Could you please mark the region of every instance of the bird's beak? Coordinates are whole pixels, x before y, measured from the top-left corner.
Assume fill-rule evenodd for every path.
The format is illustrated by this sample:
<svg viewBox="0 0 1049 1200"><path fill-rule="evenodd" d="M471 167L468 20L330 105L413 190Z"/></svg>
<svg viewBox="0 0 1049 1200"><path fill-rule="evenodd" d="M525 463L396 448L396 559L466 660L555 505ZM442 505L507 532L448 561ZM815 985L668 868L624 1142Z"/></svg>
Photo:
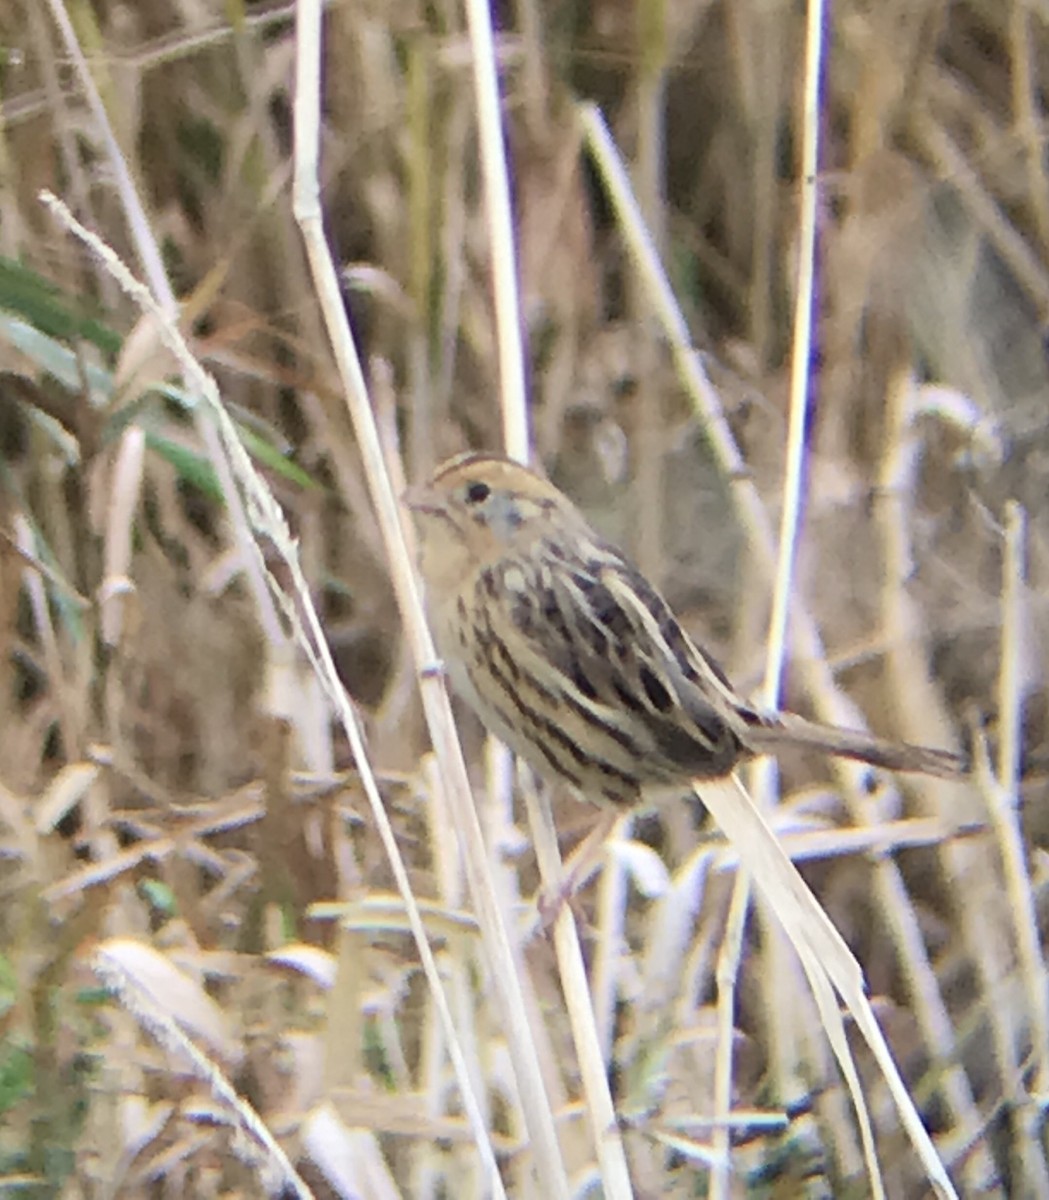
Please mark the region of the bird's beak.
<svg viewBox="0 0 1049 1200"><path fill-rule="evenodd" d="M433 487L426 484L417 484L406 489L401 498L403 504L410 510L414 512L433 513L440 511L444 506L439 493Z"/></svg>

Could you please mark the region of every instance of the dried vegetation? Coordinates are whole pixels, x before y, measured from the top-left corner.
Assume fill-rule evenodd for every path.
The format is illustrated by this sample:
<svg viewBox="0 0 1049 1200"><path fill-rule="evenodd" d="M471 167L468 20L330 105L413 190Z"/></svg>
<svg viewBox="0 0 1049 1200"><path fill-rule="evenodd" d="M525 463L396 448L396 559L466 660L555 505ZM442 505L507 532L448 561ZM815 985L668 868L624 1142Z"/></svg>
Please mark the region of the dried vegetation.
<svg viewBox="0 0 1049 1200"><path fill-rule="evenodd" d="M250 1105L317 1195L480 1196L477 1159L446 1063L441 1031L348 750L301 666L278 660L243 579L216 478L153 327L37 201L48 187L139 270L105 150L43 0L8 0L0 15L0 1189L70 1197L259 1195L281 1168L219 1079ZM1047 872L1045 598L1049 528L1049 200L1043 114L1049 70L1049 9L1044 0L840 0L828 28L819 225L818 357L797 602L816 620L831 677L877 732L940 745L987 735L996 778L962 790L919 781L862 792L823 761L785 761L777 826L864 967L883 1027L962 1195L1049 1197L1042 1105L1049 1090L1042 935ZM576 100L596 100L634 166L637 192L752 478L775 518L782 480L797 219L802 11L787 0L692 0L545 4L525 0L497 11L537 454L557 481L660 582L689 626L745 685L760 680L770 583L669 359L578 128ZM344 682L366 721L370 751L481 1088L509 1195L535 1195L521 1116L450 830L434 815L432 763L383 552L290 205L293 31L290 5L67 2L183 310L183 327L289 517ZM382 423L416 478L447 452L501 443L497 369L470 59L459 5L333 0L326 14L322 204ZM637 816L576 906L637 1195L707 1194L719 957L732 885L731 862L694 806ZM797 967L764 917L750 922L736 995L732 1196L859 1196L867 1189L853 1116ZM553 950L542 934L522 944L519 960L571 1178L583 1193L594 1164ZM478 730L463 732L509 909L532 898L539 878L522 817L489 798ZM921 1196L925 1186L876 1072L865 1076L890 1196ZM555 798L565 847L586 830L588 810ZM790 704L812 707L811 670L796 662Z"/></svg>

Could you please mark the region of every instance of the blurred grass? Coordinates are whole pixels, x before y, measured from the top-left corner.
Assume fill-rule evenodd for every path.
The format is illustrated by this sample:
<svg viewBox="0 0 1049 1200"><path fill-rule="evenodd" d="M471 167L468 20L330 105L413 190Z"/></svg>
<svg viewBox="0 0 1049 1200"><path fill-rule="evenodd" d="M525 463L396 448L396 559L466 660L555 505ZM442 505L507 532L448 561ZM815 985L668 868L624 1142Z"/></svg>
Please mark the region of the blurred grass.
<svg viewBox="0 0 1049 1200"><path fill-rule="evenodd" d="M35 193L47 185L128 256L99 143L37 0L15 0L0 11L0 96L0 634L6 685L0 692L0 1184L33 1195L257 1194L259 1173L222 1122L205 1118L206 1094L121 1006L92 996L91 950L109 938L139 938L187 977L181 1017L191 1031L217 1005L225 1026L207 1045L323 1196L339 1189L302 1152L301 1117L327 1099L370 1143L400 1195L472 1194L472 1150L447 1096L428 1004L403 927L371 915L338 934L312 905L361 903L392 885L356 781L319 705L306 746L270 711L257 631L205 459L147 332L144 372L124 373L139 314L43 215ZM1041 932L1046 868L1044 606L1049 489L1044 328L1049 309L1042 102L1049 40L1038 6L913 0L890 6L834 5L825 109L817 396L800 585L840 680L878 731L930 742L961 735L973 709L996 731L1003 534L1008 500L1026 507L1029 555L1022 659L1024 848ZM570 492L663 583L679 612L744 685L758 680L768 600L710 453L639 303L617 229L579 147L570 100L596 98L638 168L639 193L757 486L775 512L781 471L793 263L801 12L786 2L695 0L676 4L522 5L499 16L538 454ZM370 742L419 897L439 899L441 866L427 822L425 742L377 536L289 208L291 11L207 2L181 17L161 2L70 4L187 313L196 352L216 376L293 524L346 685L367 712ZM496 367L467 53L457 6L335 2L328 8L323 199L336 256L355 270L347 304L365 352L394 373L398 422L413 478L462 445L497 445ZM1049 1195L1049 1173L1026 1006L1017 964L1017 914L983 804L915 785L906 798L945 838L867 857L835 847L854 826L897 836L878 795L847 803L820 762L785 762L784 822L826 838L806 872L863 963L890 1039L965 1195ZM628 889L614 1026L614 1072L638 1194L703 1195L713 1047L713 975L729 889L718 871L693 893L683 886L708 835L684 806L636 820L632 839L657 850L695 918ZM792 1114L783 1135L739 1136L739 1195L864 1195L849 1113L805 999L783 992L763 931L750 938L739 989L736 1105ZM490 1100L514 1194L531 1194L492 1004L480 979L458 1000L491 1077ZM578 1094L551 948L541 938L526 951L566 1095ZM921 1196L922 1183L873 1075L870 1089L892 1196ZM663 923L688 918L688 950L678 978L650 974ZM135 487L118 487L120 435L133 426L147 438ZM527 897L537 881L531 852L511 844L507 887ZM469 930L441 928L443 955L474 964ZM586 827L585 809L558 802L566 839ZM120 619L103 630L103 599L123 595ZM579 911L596 938L599 916L588 892ZM109 556L123 529L128 559L116 573ZM901 417L901 380L924 386Z"/></svg>

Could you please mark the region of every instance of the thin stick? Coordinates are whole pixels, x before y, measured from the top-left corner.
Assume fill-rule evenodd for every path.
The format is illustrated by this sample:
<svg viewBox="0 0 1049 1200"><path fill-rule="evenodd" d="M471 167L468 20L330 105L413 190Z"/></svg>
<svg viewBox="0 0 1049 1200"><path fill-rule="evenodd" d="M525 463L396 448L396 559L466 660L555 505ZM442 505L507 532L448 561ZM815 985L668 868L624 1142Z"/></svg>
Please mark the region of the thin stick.
<svg viewBox="0 0 1049 1200"><path fill-rule="evenodd" d="M798 264L792 345L789 419L783 504L763 690L764 703L773 710L779 706L802 501L812 348L815 275L818 161L824 12L823 0L810 0L807 13L806 52Z"/></svg>
<svg viewBox="0 0 1049 1200"><path fill-rule="evenodd" d="M238 440L236 430L221 404L216 385L192 357L175 324L163 315L151 293L132 276L107 245L80 225L60 201L46 193L41 197L54 214L96 253L124 289L155 320L162 343L176 356L187 382L213 416L216 437L229 457L227 467L244 489L245 508L250 507L255 528L267 536L289 570L294 591L294 601L278 592L286 602L284 616L296 632L298 644L311 662L344 727L383 844L404 903L409 923L449 1041L449 1055L493 1194L505 1195L480 1109L471 1090L470 1079L419 910L364 747L363 736L336 669L298 561L296 547L284 521L282 513ZM262 550L253 538L248 544L261 565Z"/></svg>
<svg viewBox="0 0 1049 1200"><path fill-rule="evenodd" d="M409 644L418 669L425 716L444 779L453 819L462 840L467 881L476 911L492 978L507 1025L507 1041L537 1170L544 1192L550 1197L567 1198L569 1189L556 1131L528 1021L514 956L488 867L486 851L442 677L430 669L437 658L423 614L418 583L405 545L397 503L384 465L381 444L321 221L317 167L319 116L320 11L317 0L302 0L297 13L297 91L295 131L296 156L294 210L302 230L313 275L364 463ZM455 1037L445 1002L434 992L449 1039ZM475 1127L475 1135L486 1159L492 1153L485 1134ZM469 1088L461 1058L456 1071L463 1070L459 1085ZM490 1182L502 1192L497 1174ZM470 1124L480 1118L475 1106Z"/></svg>
<svg viewBox="0 0 1049 1200"><path fill-rule="evenodd" d="M770 572L774 561L771 527L758 493L746 476L742 459L728 428L716 394L693 351L686 326L639 213L621 160L596 107L584 105L580 114L589 149L594 155L619 217L623 233L650 294L650 300L666 331L675 363L726 474L737 482L735 496L757 560ZM820 919L825 949L835 948L834 985L852 1009L882 1068L904 1124L937 1190L947 1197L956 1194L902 1082L863 992L861 970L794 869L782 875L793 890L804 889L806 908L813 920ZM803 608L796 607L793 629L801 669L823 718L842 724L857 720L845 698L834 685L814 619ZM749 836L755 818L768 830L753 804L741 823L737 803L709 804L705 792L725 787L721 782L703 786L704 800L728 836L734 840L742 861L765 889L766 881L753 869L751 848L736 838ZM856 791L861 772L852 764L840 763L835 766ZM761 853L783 855L773 836L774 851L762 846ZM774 912L781 916L778 899L769 900ZM854 1102L863 1098L854 1090Z"/></svg>
<svg viewBox="0 0 1049 1200"><path fill-rule="evenodd" d="M634 265L645 284L649 300L663 328L676 369L724 476L733 482L733 498L747 535L748 546L759 568L772 579L776 560L773 527L726 419L717 393L705 372L652 241L644 224L623 162L597 107L583 104L578 111L586 142L613 206ZM825 655L817 623L801 601L795 598L790 630L796 673L801 676L821 719L837 725L856 727L862 724L862 715L836 685ZM867 768L844 760L835 761L835 770L856 795L860 794Z"/></svg>
<svg viewBox="0 0 1049 1200"><path fill-rule="evenodd" d="M77 77L107 154L117 193L151 294L163 317L172 321L177 320L178 304L165 270L162 255L91 73L62 0L48 0L53 16L75 68ZM273 655L278 658L288 653L289 648L260 567L261 559L251 551L252 535L238 488L212 422L202 417L195 423L222 489L235 540L244 565L245 575L255 603L259 621Z"/></svg>
<svg viewBox="0 0 1049 1200"><path fill-rule="evenodd" d="M888 384L886 396L886 433L877 479L879 500L875 512L881 542L882 570L880 605L882 629L892 631L885 665L903 709L915 712L933 730L946 736L948 724L935 689L911 650L916 640L917 616L908 583L913 568L912 521L919 461L913 425L918 410L914 382L908 369ZM937 1078L944 1104L958 1124L960 1138L973 1146L963 1162L961 1180L968 1190L987 1191L997 1173L986 1145L977 1138L983 1121L967 1073L957 1061L956 1041L951 1018L922 934L921 922L898 864L889 855L878 855L871 866L872 886L916 1016L934 1060L944 1065ZM870 827L882 823L883 814L898 811L893 797L850 797L850 807L857 823ZM941 800L935 784L930 790L932 801L945 818L941 825L967 817L969 808L960 809L959 801L969 801L952 786ZM984 957L977 948L997 922L964 916L976 957ZM967 853L968 869L987 875L986 886L993 889L997 866L974 867L985 860ZM958 834L946 831L940 846L953 846ZM957 877L964 877L965 868L955 862ZM949 862L958 858L947 849L943 854ZM995 1028L1001 1023L995 1014L989 1014Z"/></svg>
<svg viewBox="0 0 1049 1200"><path fill-rule="evenodd" d="M554 945L586 1102L585 1108L595 1146L604 1194L616 1200L631 1200L633 1193L625 1151L608 1082L608 1071L597 1030L584 961L570 904L566 901L560 905L553 929ZM530 820L543 887L554 891L563 885L564 876L548 794L529 789L528 804L541 810Z"/></svg>
<svg viewBox="0 0 1049 1200"><path fill-rule="evenodd" d="M504 418L504 443L509 456L527 464L530 454L528 412L524 388L524 370L520 331L521 323L517 291L517 270L512 229L512 220L489 5L485 0L467 0L466 9L473 55L473 71L480 136L481 161L486 210L491 236L493 282L500 367L501 410Z"/></svg>
<svg viewBox="0 0 1049 1200"><path fill-rule="evenodd" d="M728 1200L731 1195L731 1116L735 1029L735 998L747 917L750 905L750 877L745 869L737 873L716 969L717 997L717 1042L715 1050L712 1143L713 1163L710 1174L710 1193L712 1200Z"/></svg>
<svg viewBox="0 0 1049 1200"><path fill-rule="evenodd" d="M525 392L517 288L517 274L504 143L502 135L499 93L488 5L482 0L469 0L466 5L471 39L483 178L490 236L500 367L500 394L506 452L523 463L530 459L529 421ZM604 1191L609 1197L628 1200L632 1193L626 1156L618 1128L582 954L572 912L565 904L554 925L554 945L584 1089L588 1114ZM545 889L556 895L564 879L553 818L548 802L528 805L529 822ZM508 781L513 775L504 769L499 775Z"/></svg>
<svg viewBox="0 0 1049 1200"><path fill-rule="evenodd" d="M618 992L619 962L624 942L628 882L624 868L614 855L606 854L598 887L596 909L596 926L591 973L591 996L598 1039L606 1063L611 1061L616 1003ZM610 843L629 837L634 815L628 813L620 818L609 839Z"/></svg>
<svg viewBox="0 0 1049 1200"><path fill-rule="evenodd" d="M820 119L824 13L823 0L810 0L807 10L799 239L791 367L789 418L783 502L766 653L763 702L771 710L779 709L803 490L813 326ZM723 951L718 966L718 998L719 1034L715 1075L715 1166L711 1182L712 1200L728 1200L733 1031L735 995L750 886L749 876L743 871L737 877ZM755 802L764 811L774 804L778 773L773 759L767 759L750 773ZM774 935L769 944L772 973L777 979L785 976L776 962L778 941ZM870 1160L867 1167L874 1177L879 1172L876 1161Z"/></svg>
<svg viewBox="0 0 1049 1200"><path fill-rule="evenodd" d="M1013 115L1016 131L1022 143L1028 178L1028 202L1034 216L1043 255L1049 248L1049 204L1046 191L1047 180L1044 162L1040 89L1035 59L1037 43L1035 30L1032 26L1030 5L1015 1L1009 8L1010 74L1012 86Z"/></svg>
<svg viewBox="0 0 1049 1200"><path fill-rule="evenodd" d="M956 1192L904 1084L866 996L862 971L846 944L785 853L768 824L735 775L727 780L703 781L695 790L735 847L742 866L746 868L798 952L812 988L829 1039L850 1090L869 1162L873 1155L873 1133L845 1036L841 1015L828 989L832 987L842 998L873 1053L894 1100L902 1122L938 1195L958 1200ZM881 1188L880 1173L871 1174L871 1184L876 1190Z"/></svg>
<svg viewBox="0 0 1049 1200"><path fill-rule="evenodd" d="M1019 784L1021 768L1023 699L1025 687L1023 666L1026 578L1025 546L1026 526L1024 509L1012 500L1006 510L1001 665L999 679L999 739L997 803L991 805L1015 924L1031 1026L1030 1036L1036 1068L1032 1090L1042 1103L1049 1087L1049 994L1045 964L1042 954L1034 902L1035 890L1028 872L1023 836L1019 818Z"/></svg>

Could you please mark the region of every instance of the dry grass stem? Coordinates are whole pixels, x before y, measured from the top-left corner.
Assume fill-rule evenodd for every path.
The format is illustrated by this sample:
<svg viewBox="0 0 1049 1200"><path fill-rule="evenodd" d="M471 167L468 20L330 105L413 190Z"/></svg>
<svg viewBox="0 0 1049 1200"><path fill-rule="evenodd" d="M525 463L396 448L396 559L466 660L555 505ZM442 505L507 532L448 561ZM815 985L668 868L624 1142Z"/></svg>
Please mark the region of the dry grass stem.
<svg viewBox="0 0 1049 1200"><path fill-rule="evenodd" d="M449 4L7 1L0 16L0 1180L50 1197L259 1195L283 1181L322 1197L647 1195L920 1197L937 1187L994 1199L1049 1196L1046 952L1049 495L1049 198L1044 147L1049 1L796 5L780 0L645 0L635 5ZM693 640L710 649L742 692L811 717L973 755L974 777L961 784L881 773L798 750L751 765L749 810L732 783L708 795L738 846L691 795L603 818L559 791L541 794L467 714L454 725L418 601L411 523L396 498L446 456L471 447L530 459L657 583ZM560 875L578 888L554 929L544 923ZM87 234L72 238L40 193L57 196Z"/></svg>
<svg viewBox="0 0 1049 1200"><path fill-rule="evenodd" d="M363 376L339 294L336 277L320 223L317 180L320 37L320 8L304 3L299 14L299 85L296 125L295 207L359 441L368 449L363 458L391 563L403 615L407 622L434 746L444 773L455 825L464 841L466 871L488 953L494 983L504 996L510 1048L521 1090L523 1111L533 1141L536 1169L551 1196L566 1196L568 1190L551 1114L531 1036L504 920L490 874L482 837L442 681L430 672L436 658L426 626L413 568L408 557L394 494L389 482ZM488 1185L501 1192L501 1186L461 1053L456 1053L455 1030L421 924L415 916L413 923L441 1016L482 1155L487 1158ZM407 876L401 888L411 916L414 902ZM391 830L389 848L394 859L398 857Z"/></svg>

